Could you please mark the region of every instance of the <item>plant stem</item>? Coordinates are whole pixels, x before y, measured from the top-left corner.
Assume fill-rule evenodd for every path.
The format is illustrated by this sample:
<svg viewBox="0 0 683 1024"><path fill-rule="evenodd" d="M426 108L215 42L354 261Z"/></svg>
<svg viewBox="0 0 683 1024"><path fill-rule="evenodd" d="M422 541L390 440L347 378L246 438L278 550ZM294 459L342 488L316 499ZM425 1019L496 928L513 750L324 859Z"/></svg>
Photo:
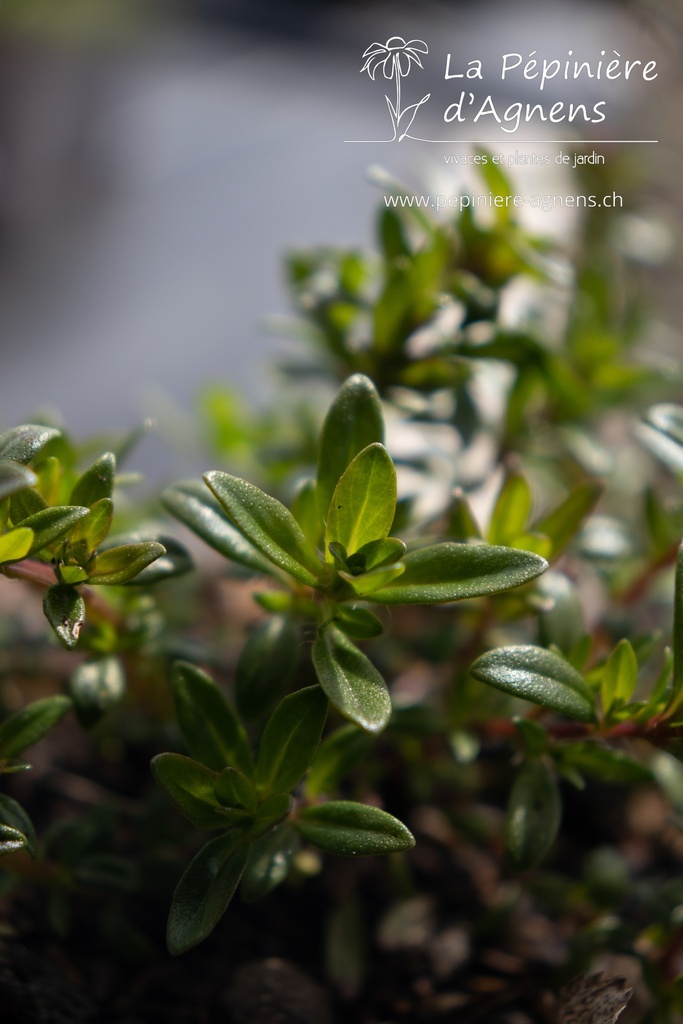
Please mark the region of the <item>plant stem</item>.
<svg viewBox="0 0 683 1024"><path fill-rule="evenodd" d="M53 570L49 564L28 559L0 566L0 572L9 578L23 580L46 589L56 584L57 581ZM105 601L101 597L91 586L80 586L79 591L85 601L92 616L96 620L109 622L119 629L122 625L123 620L117 611Z"/></svg>

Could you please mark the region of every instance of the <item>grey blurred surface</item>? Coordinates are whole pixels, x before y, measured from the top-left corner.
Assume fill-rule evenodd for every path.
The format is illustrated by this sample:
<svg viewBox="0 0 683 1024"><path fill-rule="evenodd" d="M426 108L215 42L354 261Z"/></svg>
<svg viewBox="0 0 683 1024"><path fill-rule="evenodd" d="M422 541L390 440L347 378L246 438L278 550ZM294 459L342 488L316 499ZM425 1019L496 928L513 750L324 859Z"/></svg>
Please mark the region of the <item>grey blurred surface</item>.
<svg viewBox="0 0 683 1024"><path fill-rule="evenodd" d="M97 50L13 44L3 60L0 111L0 323L1 344L0 423L8 426L44 406L60 408L75 434L132 424L154 409L161 395L187 410L202 383L225 379L255 400L273 383L267 366L282 345L261 326L264 315L288 309L281 283L281 256L288 248L318 244L369 244L379 194L365 179L367 166L380 163L415 186L435 179L440 153L419 144L348 145L344 138L379 138L387 128L382 86L359 74L363 48L398 32L439 42L450 32L459 55L486 57L541 41L548 49L565 48L580 23L578 39L611 46L614 39L650 41L650 27L632 22L616 7L584 2L484 4L462 6L327 8L315 18L315 33L294 38L245 28L243 23L173 23L126 45ZM147 460L163 470L167 457L158 449Z"/></svg>

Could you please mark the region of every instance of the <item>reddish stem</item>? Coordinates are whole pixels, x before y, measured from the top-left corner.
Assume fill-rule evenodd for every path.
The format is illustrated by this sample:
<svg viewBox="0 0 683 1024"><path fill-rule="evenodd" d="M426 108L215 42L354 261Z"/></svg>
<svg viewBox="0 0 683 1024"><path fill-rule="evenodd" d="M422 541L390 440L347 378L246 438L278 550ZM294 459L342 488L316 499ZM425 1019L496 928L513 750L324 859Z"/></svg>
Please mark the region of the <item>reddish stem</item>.
<svg viewBox="0 0 683 1024"><path fill-rule="evenodd" d="M683 737L683 724L672 725L660 719L653 719L648 722L625 721L602 731L588 724L566 721L548 722L543 725L553 739L578 739L595 737L603 739L640 738L645 739L655 744L662 744L669 740ZM476 729L482 738L501 739L510 739L520 735L512 719L495 719L479 724Z"/></svg>
<svg viewBox="0 0 683 1024"><path fill-rule="evenodd" d="M638 602L645 594L659 572L676 561L679 544L677 543L662 554L652 563L646 567L643 571L629 586L620 597L620 604L630 606Z"/></svg>
<svg viewBox="0 0 683 1024"><path fill-rule="evenodd" d="M7 577L26 581L46 589L56 584L57 580L53 568L49 564L28 559L0 566L0 571ZM90 586L83 585L78 588L80 593L87 605L89 611L94 619L111 623L119 629L122 625L122 619L118 612L112 607Z"/></svg>

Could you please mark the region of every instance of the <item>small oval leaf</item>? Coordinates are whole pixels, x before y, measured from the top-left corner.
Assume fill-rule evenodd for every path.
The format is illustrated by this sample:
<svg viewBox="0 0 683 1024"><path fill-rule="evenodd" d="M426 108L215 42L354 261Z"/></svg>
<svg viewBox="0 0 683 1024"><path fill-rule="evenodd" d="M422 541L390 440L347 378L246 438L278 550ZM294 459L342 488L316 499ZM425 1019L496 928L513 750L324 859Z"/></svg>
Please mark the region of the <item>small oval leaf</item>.
<svg viewBox="0 0 683 1024"><path fill-rule="evenodd" d="M226 828L230 822L229 817L215 793L218 775L205 766L192 759L176 753L163 753L154 757L151 762L151 767L156 780L183 815L197 828L207 830Z"/></svg>
<svg viewBox="0 0 683 1024"><path fill-rule="evenodd" d="M174 893L167 928L167 943L169 951L174 956L184 953L207 938L227 909L237 889L245 867L249 851L249 844L238 842L232 834L226 834L215 838L205 845L194 858L182 876Z"/></svg>
<svg viewBox="0 0 683 1024"><path fill-rule="evenodd" d="M374 592L371 600L385 604L438 603L494 594L514 588L537 577L547 569L548 563L538 555L518 549L479 544L460 544L446 542L409 552L401 559L405 569L402 575Z"/></svg>
<svg viewBox="0 0 683 1024"><path fill-rule="evenodd" d="M192 570L193 566L193 561L186 547L173 538L165 535L160 535L155 540L164 547L164 553L144 568L133 578L129 582L129 586L142 586L153 585L176 577Z"/></svg>
<svg viewBox="0 0 683 1024"><path fill-rule="evenodd" d="M241 898L247 903L256 901L264 897L287 877L294 857L300 845L299 836L289 823L284 823L273 828L266 834L253 843L240 888Z"/></svg>
<svg viewBox="0 0 683 1024"><path fill-rule="evenodd" d="M61 719L72 706L72 701L66 696L57 695L31 703L13 714L0 725L0 759L11 759L38 741Z"/></svg>
<svg viewBox="0 0 683 1024"><path fill-rule="evenodd" d="M38 551L50 545L67 534L75 527L77 523L89 514L89 508L76 506L58 506L43 509L21 520L21 527L32 529L34 533L34 539L31 550L33 552Z"/></svg>
<svg viewBox="0 0 683 1024"><path fill-rule="evenodd" d="M560 712L581 722L592 722L595 718L595 697L583 678L571 664L554 652L530 645L499 648L488 652L478 658L472 666L471 673L476 679L514 696L531 701L551 710Z"/></svg>
<svg viewBox="0 0 683 1024"><path fill-rule="evenodd" d="M317 481L318 500L321 518L326 516L335 489L344 472L359 452L375 442L384 443L384 422L381 404L376 388L369 378L361 374L355 374L347 379L339 390L327 414L322 428L318 458Z"/></svg>
<svg viewBox="0 0 683 1024"><path fill-rule="evenodd" d="M81 629L85 620L85 601L74 587L63 585L56 585L48 588L44 594L43 603L44 613L56 635L68 649L73 649L77 644Z"/></svg>
<svg viewBox="0 0 683 1024"><path fill-rule="evenodd" d="M255 812L257 805L257 797L254 787L244 774L235 768L227 767L215 779L214 791L216 798L221 805L228 807L243 807L251 812Z"/></svg>
<svg viewBox="0 0 683 1024"><path fill-rule="evenodd" d="M379 618L367 609L362 607L354 607L342 604L337 607L334 614L334 621L338 628L348 636L355 639L366 639L373 638L381 634L385 630Z"/></svg>
<svg viewBox="0 0 683 1024"><path fill-rule="evenodd" d="M113 501L109 498L102 498L91 506L88 515L77 522L69 539L71 555L82 554L85 561L107 537L110 530L113 518Z"/></svg>
<svg viewBox="0 0 683 1024"><path fill-rule="evenodd" d="M561 821L561 800L556 779L552 771L541 760L534 759L526 761L516 780L510 795L506 828L506 851L510 867L517 872L525 871L537 865L547 853L555 841Z"/></svg>
<svg viewBox="0 0 683 1024"><path fill-rule="evenodd" d="M52 439L60 436L59 430L41 425L26 424L13 428L0 435L0 460L10 460L24 464L27 464L38 455L42 448Z"/></svg>
<svg viewBox="0 0 683 1024"><path fill-rule="evenodd" d="M314 643L312 653L314 667L320 684L330 701L342 715L369 732L376 733L385 728L391 715L391 701L387 686L380 673L364 654L337 628L330 624L319 634Z"/></svg>
<svg viewBox="0 0 683 1024"><path fill-rule="evenodd" d="M635 652L628 639L622 639L611 653L604 667L602 677L600 692L604 711L608 712L614 703L625 704L631 699L637 683L638 671L638 664Z"/></svg>
<svg viewBox="0 0 683 1024"><path fill-rule="evenodd" d="M375 443L362 450L349 465L336 486L327 515L325 540L328 545L333 542L343 545L348 555L352 555L365 545L387 538L394 519L397 495L396 473L391 458L381 444Z"/></svg>
<svg viewBox="0 0 683 1024"><path fill-rule="evenodd" d="M246 775L250 777L253 767L252 755L244 730L235 713L213 680L205 673L187 662L178 662L174 665L171 680L178 722L188 749L192 756L218 773L227 767L236 767Z"/></svg>
<svg viewBox="0 0 683 1024"><path fill-rule="evenodd" d="M310 797L334 794L340 782L369 752L374 742L374 736L352 724L349 724L335 730L323 740L313 762L305 784L306 794Z"/></svg>
<svg viewBox="0 0 683 1024"><path fill-rule="evenodd" d="M0 460L0 500L1 500L27 488L34 487L38 481L37 475L18 462L6 460Z"/></svg>
<svg viewBox="0 0 683 1024"><path fill-rule="evenodd" d="M33 859L37 854L37 840L35 829L29 816L22 806L12 798L4 794L0 794L0 824L14 829L24 836L24 844Z"/></svg>
<svg viewBox="0 0 683 1024"><path fill-rule="evenodd" d="M414 837L403 823L383 810L351 801L332 801L316 806L302 808L299 812L297 827L306 840L326 852L343 856L378 855L408 850L415 845Z"/></svg>
<svg viewBox="0 0 683 1024"><path fill-rule="evenodd" d="M199 481L186 481L168 488L162 493L161 500L166 509L215 550L227 558L255 572L273 574L273 566L236 528L203 483Z"/></svg>
<svg viewBox="0 0 683 1024"><path fill-rule="evenodd" d="M299 655L299 630L289 616L274 616L268 621L257 626L250 634L240 654L235 671L235 693L238 710L245 719L256 718L264 714L287 686L295 671Z"/></svg>
<svg viewBox="0 0 683 1024"><path fill-rule="evenodd" d="M19 527L12 530L0 537L0 564L13 561L20 560L27 556L33 546L34 540L34 533L30 528Z"/></svg>
<svg viewBox="0 0 683 1024"><path fill-rule="evenodd" d="M310 686L289 695L280 702L266 724L260 742L255 774L255 780L261 792L265 794L287 792L293 788L308 768L318 748L328 709L327 697L319 686Z"/></svg>
<svg viewBox="0 0 683 1024"><path fill-rule="evenodd" d="M164 546L157 542L149 541L140 543L126 544L106 549L99 554L88 568L88 582L95 585L122 585L131 581L144 569L167 552Z"/></svg>
<svg viewBox="0 0 683 1024"><path fill-rule="evenodd" d="M112 497L116 468L116 458L113 453L109 452L104 454L93 463L81 476L76 482L71 492L70 502L75 505L91 506L102 499Z"/></svg>
<svg viewBox="0 0 683 1024"><path fill-rule="evenodd" d="M209 487L230 517L243 533L247 540L274 564L302 583L315 587L322 568L315 551L306 539L300 527L288 509L278 501L248 482L220 471L212 471L204 476Z"/></svg>

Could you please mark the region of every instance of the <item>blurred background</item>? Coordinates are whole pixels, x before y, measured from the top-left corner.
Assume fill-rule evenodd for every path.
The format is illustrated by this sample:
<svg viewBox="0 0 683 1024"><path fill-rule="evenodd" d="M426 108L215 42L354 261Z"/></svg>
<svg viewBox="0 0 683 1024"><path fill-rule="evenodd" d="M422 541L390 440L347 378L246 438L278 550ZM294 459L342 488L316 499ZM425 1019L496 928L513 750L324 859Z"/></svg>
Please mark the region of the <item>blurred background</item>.
<svg viewBox="0 0 683 1024"><path fill-rule="evenodd" d="M60 410L74 435L133 425L149 415L181 427L206 381L227 381L255 403L274 388L273 360L283 345L264 325L265 316L288 309L281 274L282 255L288 249L319 244L370 245L380 192L367 179L367 167L379 164L417 191L456 192L463 184L462 171L444 169L443 148L415 142L349 144L344 139L383 139L389 127L382 83L359 73L366 46L394 35L427 40L465 61L476 57L495 65L508 49L562 55L572 46L583 55L616 48L625 56L657 59L660 75L653 87L613 85L608 138L660 138L658 146L604 147L614 161L621 160L649 212L669 233L662 243L675 251L681 206L678 183L683 152L680 113L683 103L681 7L678 0L627 3L590 0L542 0L421 3L327 2L316 0L0 0L0 345L0 426L7 427L46 409ZM657 302L663 321L674 325L680 315L680 256L673 256L660 278ZM140 459L154 478L184 471L162 437L145 441ZM426 116L419 127L445 139L444 126ZM546 215L544 229L567 232L565 221ZM552 139L537 126L525 139ZM560 83L547 89L547 102L562 94ZM586 99L598 98L594 84L584 82ZM539 99L512 86L516 99Z"/></svg>

